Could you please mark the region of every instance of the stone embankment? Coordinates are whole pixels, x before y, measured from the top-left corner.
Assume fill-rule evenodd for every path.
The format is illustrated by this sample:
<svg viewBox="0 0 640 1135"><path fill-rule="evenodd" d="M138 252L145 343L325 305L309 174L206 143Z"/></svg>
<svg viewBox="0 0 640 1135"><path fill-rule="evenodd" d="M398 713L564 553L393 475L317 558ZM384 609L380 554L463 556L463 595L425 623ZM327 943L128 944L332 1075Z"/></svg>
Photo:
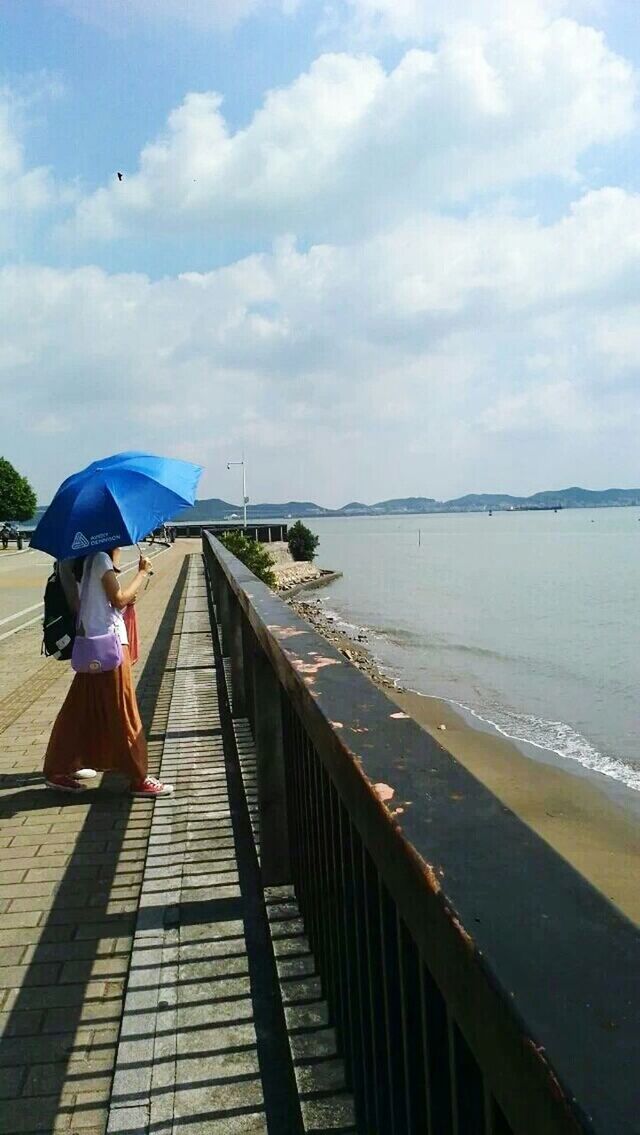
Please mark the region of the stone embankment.
<svg viewBox="0 0 640 1135"><path fill-rule="evenodd" d="M292 562L288 564L277 564L274 568L274 573L276 577L278 593L285 593L303 584L307 584L320 579L322 575L321 570L313 564L302 562Z"/></svg>
<svg viewBox="0 0 640 1135"><path fill-rule="evenodd" d="M265 545L274 563L274 572L276 579L276 587L279 593L287 593L304 585L320 580L325 573L312 563L294 561L286 542L273 542Z"/></svg>

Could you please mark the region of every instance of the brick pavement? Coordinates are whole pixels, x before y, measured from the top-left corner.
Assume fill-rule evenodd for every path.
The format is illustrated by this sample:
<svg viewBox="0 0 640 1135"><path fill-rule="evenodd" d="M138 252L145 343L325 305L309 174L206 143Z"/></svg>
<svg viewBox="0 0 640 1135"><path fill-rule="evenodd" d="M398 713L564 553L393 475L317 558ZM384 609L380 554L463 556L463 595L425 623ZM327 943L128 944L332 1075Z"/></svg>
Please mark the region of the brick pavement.
<svg viewBox="0 0 640 1135"><path fill-rule="evenodd" d="M192 560L186 586L184 614L161 772L176 782L176 796L157 802L154 812L136 930L110 1111L109 1135L160 1130L168 1134L185 1126L202 1132L267 1132L246 934L245 906L242 899L227 781L211 632L202 565ZM282 1135L290 1128L277 1126Z"/></svg>
<svg viewBox="0 0 640 1135"><path fill-rule="evenodd" d="M344 1072L295 899L289 888L264 896L260 879L255 754L247 721L231 718L222 660L214 654L203 570L194 543L171 550L139 607L142 640L148 644L139 668L138 695L150 742L151 769L176 780L177 796L156 802L132 801L116 776L79 798L56 797L43 787L40 768L51 725L71 678L66 667L54 662L33 666L22 643L22 681L17 682L13 721L0 724L0 1131L5 1135L43 1135L60 1131L84 1135L150 1135L277 1132L282 1135L355 1131L352 1102L344 1090ZM23 710L25 688L31 688L34 703Z"/></svg>
<svg viewBox="0 0 640 1135"><path fill-rule="evenodd" d="M42 786L41 765L51 726L70 682L69 667L39 657L40 631L36 625L0 645L0 679L4 696L0 704L0 1126L3 1135L65 1131L95 1135L104 1133L127 972L153 805L146 801L131 801L119 778L108 776L81 798L56 797ZM149 734L151 770L157 770L162 752L181 617L185 553L198 545L182 542L166 554L137 606L144 652L136 669L141 712Z"/></svg>

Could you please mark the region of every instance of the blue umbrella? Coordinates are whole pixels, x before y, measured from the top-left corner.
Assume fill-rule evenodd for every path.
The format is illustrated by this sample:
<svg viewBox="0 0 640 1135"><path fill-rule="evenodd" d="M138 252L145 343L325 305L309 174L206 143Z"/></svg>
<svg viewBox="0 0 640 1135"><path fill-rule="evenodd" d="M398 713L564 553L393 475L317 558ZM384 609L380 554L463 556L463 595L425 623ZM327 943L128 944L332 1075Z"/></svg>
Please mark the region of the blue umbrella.
<svg viewBox="0 0 640 1135"><path fill-rule="evenodd" d="M181 460L158 457L144 452L131 451L115 455L96 462L65 480L37 525L30 542L32 547L48 553L60 560L121 545L134 544L159 525L194 503L196 490L202 467Z"/></svg>

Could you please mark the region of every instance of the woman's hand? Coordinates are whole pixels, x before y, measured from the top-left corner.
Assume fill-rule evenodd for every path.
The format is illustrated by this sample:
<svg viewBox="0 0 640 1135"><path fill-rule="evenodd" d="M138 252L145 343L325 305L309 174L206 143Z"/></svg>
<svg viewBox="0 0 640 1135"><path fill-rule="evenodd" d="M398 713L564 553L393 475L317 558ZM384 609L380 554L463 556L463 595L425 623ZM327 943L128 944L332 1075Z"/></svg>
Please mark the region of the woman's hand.
<svg viewBox="0 0 640 1135"><path fill-rule="evenodd" d="M151 561L146 557L140 556L138 573L126 589L122 589L117 575L113 570L108 570L102 578L102 583L109 602L118 610L122 611L127 605L136 602L138 590L146 577L153 574Z"/></svg>

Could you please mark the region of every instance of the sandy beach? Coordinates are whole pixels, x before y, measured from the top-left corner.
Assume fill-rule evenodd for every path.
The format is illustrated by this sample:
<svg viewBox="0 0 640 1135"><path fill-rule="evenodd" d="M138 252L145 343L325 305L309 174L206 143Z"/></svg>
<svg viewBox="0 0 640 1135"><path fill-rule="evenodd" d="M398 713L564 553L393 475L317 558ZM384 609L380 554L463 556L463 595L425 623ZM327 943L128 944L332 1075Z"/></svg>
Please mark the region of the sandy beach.
<svg viewBox="0 0 640 1135"><path fill-rule="evenodd" d="M408 713L450 753L632 920L640 924L640 824L634 816L612 800L588 778L527 755L517 744L495 732L474 728L449 702L401 689L379 669L367 649L365 632L351 639L324 612L320 601L310 598L289 600L292 606L386 693L398 706Z"/></svg>

